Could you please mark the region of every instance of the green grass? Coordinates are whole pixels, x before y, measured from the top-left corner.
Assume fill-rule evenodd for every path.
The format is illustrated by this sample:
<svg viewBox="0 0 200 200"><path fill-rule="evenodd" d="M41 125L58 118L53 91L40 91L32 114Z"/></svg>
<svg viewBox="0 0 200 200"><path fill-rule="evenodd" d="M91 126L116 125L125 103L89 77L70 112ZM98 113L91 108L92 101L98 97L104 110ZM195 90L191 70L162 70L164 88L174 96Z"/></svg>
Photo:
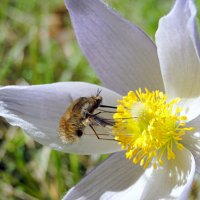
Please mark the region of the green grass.
<svg viewBox="0 0 200 200"><path fill-rule="evenodd" d="M29 1L23 0L1 0L0 15L0 85L21 84L41 84L62 81L82 81L94 83L101 83L84 57L76 42L68 14L62 1L49 0L44 2L36 0ZM59 200L65 193L69 189L81 179L87 171L95 166L107 156L97 158L62 153L50 149L35 142L18 128L9 126L2 118L0 120L0 200L8 199L9 200L34 200L38 199L47 200ZM141 27L154 39L154 34L157 28L158 21L160 17L168 12L171 6L172 0L106 0L109 4L122 13L122 15L134 22ZM192 199L198 199L198 190L199 182L196 181L191 196ZM200 5L200 0L198 0L198 5Z"/></svg>

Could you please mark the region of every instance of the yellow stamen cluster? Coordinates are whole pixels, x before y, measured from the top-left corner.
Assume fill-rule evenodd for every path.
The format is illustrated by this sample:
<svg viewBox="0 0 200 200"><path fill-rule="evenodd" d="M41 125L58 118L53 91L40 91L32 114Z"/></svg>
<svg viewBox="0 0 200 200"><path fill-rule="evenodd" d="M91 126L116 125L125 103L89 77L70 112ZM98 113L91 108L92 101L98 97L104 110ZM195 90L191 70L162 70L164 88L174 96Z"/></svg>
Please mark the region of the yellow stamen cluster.
<svg viewBox="0 0 200 200"><path fill-rule="evenodd" d="M168 160L175 159L175 154L174 152L175 148L181 150L185 147L181 144L182 137L186 131L192 130L192 127L184 127L186 126L185 122L187 118L186 116L179 116L182 109L175 106L179 101L181 99L177 98L167 103L167 96L158 90L151 92L145 89L145 93L140 89L135 92L130 91L127 96L123 96L123 100L119 100L119 104L117 108L117 112L118 113L114 114L115 126L113 127L113 131L116 141L117 139L122 146L122 149L127 149L126 156L128 159L132 159L135 164L139 163L142 167L147 168L151 163L156 170L158 165L163 165L163 157L165 154Z"/></svg>

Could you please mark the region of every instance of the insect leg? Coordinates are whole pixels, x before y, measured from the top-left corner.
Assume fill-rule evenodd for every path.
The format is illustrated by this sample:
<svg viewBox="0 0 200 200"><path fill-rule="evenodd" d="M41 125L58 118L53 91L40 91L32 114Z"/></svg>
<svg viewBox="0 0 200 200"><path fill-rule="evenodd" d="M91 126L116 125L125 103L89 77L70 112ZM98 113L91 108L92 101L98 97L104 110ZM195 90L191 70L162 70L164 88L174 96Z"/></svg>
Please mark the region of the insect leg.
<svg viewBox="0 0 200 200"><path fill-rule="evenodd" d="M99 136L96 132L92 125L89 125L90 127L94 132L97 138L101 140L108 140L117 141L115 139L107 138L103 138L99 137Z"/></svg>
<svg viewBox="0 0 200 200"><path fill-rule="evenodd" d="M93 117L98 115L102 113L100 110L99 112L98 112L94 114L87 112L86 116L89 117Z"/></svg>
<svg viewBox="0 0 200 200"><path fill-rule="evenodd" d="M118 108L116 106L112 106L102 105L102 103L99 107L109 108L116 109Z"/></svg>

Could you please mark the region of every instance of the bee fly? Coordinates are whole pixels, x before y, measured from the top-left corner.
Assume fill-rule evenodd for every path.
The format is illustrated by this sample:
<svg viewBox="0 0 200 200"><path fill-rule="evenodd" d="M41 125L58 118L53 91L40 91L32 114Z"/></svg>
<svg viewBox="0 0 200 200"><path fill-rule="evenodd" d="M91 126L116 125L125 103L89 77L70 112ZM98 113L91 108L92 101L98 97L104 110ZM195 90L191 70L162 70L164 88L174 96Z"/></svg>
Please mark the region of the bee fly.
<svg viewBox="0 0 200 200"><path fill-rule="evenodd" d="M80 139L83 134L83 131L85 127L90 126L91 128L94 132L98 139L102 139L104 138L100 138L93 127L93 125L99 125L104 127L108 125L111 126L113 125L113 122L107 119L102 118L98 116L101 112L101 111L97 113L94 114L94 112L99 106L100 108L103 98L100 96L101 90L98 90L96 96L86 97L81 97L73 101L71 105L69 106L64 114L60 119L59 124L59 134L61 139L63 143L71 143L71 144L76 142ZM110 106L101 105L103 106L101 107L108 107ZM115 140L113 139L104 139L107 140ZM114 107L110 107L111 108L116 108Z"/></svg>

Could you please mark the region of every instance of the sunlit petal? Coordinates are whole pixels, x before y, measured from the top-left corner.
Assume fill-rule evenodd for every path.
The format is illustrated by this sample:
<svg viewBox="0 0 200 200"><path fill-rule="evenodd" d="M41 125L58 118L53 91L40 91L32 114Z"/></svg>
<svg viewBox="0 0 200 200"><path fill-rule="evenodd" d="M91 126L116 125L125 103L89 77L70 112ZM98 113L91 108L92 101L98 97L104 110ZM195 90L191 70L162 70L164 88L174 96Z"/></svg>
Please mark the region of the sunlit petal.
<svg viewBox="0 0 200 200"><path fill-rule="evenodd" d="M178 104L177 105L182 108L181 115L183 115L187 116L187 121L190 121L194 119L200 115L200 97L196 97L198 98L182 98Z"/></svg>
<svg viewBox="0 0 200 200"><path fill-rule="evenodd" d="M188 123L188 126L194 127L194 131L190 133L184 135L182 143L186 146L186 148L190 150L193 155L195 159L196 165L196 169L200 174L200 116L196 118L195 119Z"/></svg>
<svg viewBox="0 0 200 200"><path fill-rule="evenodd" d="M156 42L158 49L158 54L165 87L167 93L170 98L178 97L185 98L197 98L200 94L200 71L199 52L200 45L197 32L195 20L196 13L196 9L193 0L177 0L173 8L169 14L161 19L159 23L159 27L156 36Z"/></svg>

